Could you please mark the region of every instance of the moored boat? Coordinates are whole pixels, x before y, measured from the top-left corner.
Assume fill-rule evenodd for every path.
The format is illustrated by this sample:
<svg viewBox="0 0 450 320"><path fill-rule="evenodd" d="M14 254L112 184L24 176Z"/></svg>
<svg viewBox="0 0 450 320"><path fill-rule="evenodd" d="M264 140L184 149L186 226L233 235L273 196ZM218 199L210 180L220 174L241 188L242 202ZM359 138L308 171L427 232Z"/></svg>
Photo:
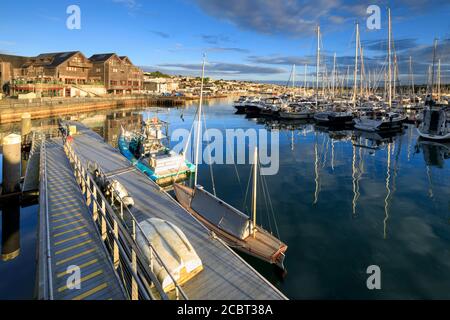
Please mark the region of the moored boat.
<svg viewBox="0 0 450 320"><path fill-rule="evenodd" d="M394 112L388 112L380 117L375 118L363 116L359 117L354 120L354 124L355 128L361 130L371 132L388 131L392 131L401 130L403 127L403 122L407 119L406 115Z"/></svg>
<svg viewBox="0 0 450 320"><path fill-rule="evenodd" d="M311 106L312 105L305 104L291 103L293 104L289 104L287 108L285 108L279 112L279 117L282 119L309 119L313 118L315 112L314 111Z"/></svg>
<svg viewBox="0 0 450 320"><path fill-rule="evenodd" d="M195 171L195 166L187 160L183 154L178 154L168 148L163 142L169 138L162 131L162 127L165 126L167 131L167 123L155 118L154 119L144 122L141 132L132 132L123 130L118 140L119 151L139 170L144 173L154 181L161 185L165 185L174 181L184 180L189 174Z"/></svg>

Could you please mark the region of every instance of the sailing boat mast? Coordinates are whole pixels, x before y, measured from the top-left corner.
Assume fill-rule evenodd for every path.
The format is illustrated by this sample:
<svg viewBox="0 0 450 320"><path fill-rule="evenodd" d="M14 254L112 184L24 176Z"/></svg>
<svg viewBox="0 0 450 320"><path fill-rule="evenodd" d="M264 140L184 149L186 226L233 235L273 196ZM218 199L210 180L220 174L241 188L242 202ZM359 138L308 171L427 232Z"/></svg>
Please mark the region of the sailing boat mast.
<svg viewBox="0 0 450 320"><path fill-rule="evenodd" d="M431 75L431 81L430 92L431 100L433 96L434 78L435 62L436 54L437 44L437 40L436 38L434 42L433 59L432 64Z"/></svg>
<svg viewBox="0 0 450 320"><path fill-rule="evenodd" d="M390 8L388 8L388 103L390 109L392 105L392 80L391 61L391 15Z"/></svg>
<svg viewBox="0 0 450 320"><path fill-rule="evenodd" d="M203 57L202 72L201 82L200 95L198 113L197 133L196 140L195 162L195 168L194 187L197 186L198 176L199 151L200 140L201 130L201 119L202 109L203 95L204 77L206 57L206 56L204 53Z"/></svg>
<svg viewBox="0 0 450 320"><path fill-rule="evenodd" d="M295 75L296 71L295 64L293 64L292 77L292 87L294 90L295 86Z"/></svg>
<svg viewBox="0 0 450 320"><path fill-rule="evenodd" d="M360 76L360 97L362 97L363 93L364 84L363 77L365 78L364 69L364 55L363 48L364 47L360 46L361 65Z"/></svg>
<svg viewBox="0 0 450 320"><path fill-rule="evenodd" d="M317 51L316 70L316 106L317 108L318 101L319 81L319 76L320 58L320 25L318 25L317 28Z"/></svg>
<svg viewBox="0 0 450 320"><path fill-rule="evenodd" d="M307 85L307 64L305 64L304 75L304 93L306 97Z"/></svg>
<svg viewBox="0 0 450 320"><path fill-rule="evenodd" d="M332 93L333 99L335 96L336 79L336 53L334 53L333 60L333 67L332 84Z"/></svg>
<svg viewBox="0 0 450 320"><path fill-rule="evenodd" d="M414 79L412 65L412 58L410 55L409 60L409 69L410 75L411 91L411 96L414 96L415 92L414 87Z"/></svg>
<svg viewBox="0 0 450 320"><path fill-rule="evenodd" d="M354 77L354 81L353 100L352 98L353 104L354 109L356 105L357 86L357 82L358 64L358 57L359 37L359 24L360 23L356 22L356 31L355 50L355 60Z"/></svg>
<svg viewBox="0 0 450 320"><path fill-rule="evenodd" d="M438 79L438 86L437 90L438 92L437 97L437 101L440 101L441 97L441 61L442 60L438 59L438 75L437 73Z"/></svg>
<svg viewBox="0 0 450 320"><path fill-rule="evenodd" d="M257 201L256 203L257 197L257 188L258 160L258 148L257 146L255 147L254 156L253 179L253 196L252 203L253 223L253 228L252 232L254 239L256 236L256 217Z"/></svg>

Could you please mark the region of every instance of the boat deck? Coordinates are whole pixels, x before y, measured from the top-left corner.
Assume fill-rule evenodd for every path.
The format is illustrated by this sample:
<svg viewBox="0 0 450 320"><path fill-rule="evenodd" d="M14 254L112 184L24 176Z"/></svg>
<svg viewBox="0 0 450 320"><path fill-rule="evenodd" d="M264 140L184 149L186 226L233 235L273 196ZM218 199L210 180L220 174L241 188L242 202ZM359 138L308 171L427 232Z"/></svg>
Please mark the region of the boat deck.
<svg viewBox="0 0 450 320"><path fill-rule="evenodd" d="M286 297L234 252L220 240L211 237L210 232L176 202L169 194L164 191L144 174L138 171L123 171L125 172L114 177L125 187L134 200L135 204L131 210L139 222L152 217L160 218L175 224L184 232L202 261L204 270L186 283L181 286L189 299L198 299L202 300L215 299L286 299ZM115 172L130 166L129 162L120 152L109 145L97 134L79 123L70 123L76 125L78 134L74 138L74 150L86 164L88 161L95 162L106 172Z"/></svg>
<svg viewBox="0 0 450 320"><path fill-rule="evenodd" d="M40 266L48 256L50 263L47 264L46 272L40 273L40 297L44 295L43 289L44 285L42 279L46 278L48 282L48 299L61 300L120 300L125 298L120 282L108 257L100 236L93 223L91 215L75 179L73 171L64 151L61 139L52 139L45 142L45 165L46 186L45 190L39 190L42 194L46 193L45 202L41 206L46 206L47 210L41 210L41 221L49 221L40 224L47 226L41 234L40 257ZM67 283L74 273L70 270L75 266L79 268L81 277L79 288L69 288ZM48 247L43 245L48 242Z"/></svg>

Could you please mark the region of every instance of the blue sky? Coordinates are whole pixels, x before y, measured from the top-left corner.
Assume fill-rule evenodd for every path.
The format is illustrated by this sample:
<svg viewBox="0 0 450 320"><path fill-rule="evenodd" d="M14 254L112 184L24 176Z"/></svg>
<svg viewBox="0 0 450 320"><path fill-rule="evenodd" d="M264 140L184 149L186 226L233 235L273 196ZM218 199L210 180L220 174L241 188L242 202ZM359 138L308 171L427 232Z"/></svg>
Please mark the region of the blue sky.
<svg viewBox="0 0 450 320"><path fill-rule="evenodd" d="M325 0L306 1L296 0L110 0L55 1L41 0L37 1L3 1L0 20L0 52L30 56L45 52L53 52L79 50L88 56L95 53L114 52L129 56L134 63L149 70L159 70L170 73L198 75L203 52L207 52L207 74L215 78L259 80L288 80L293 62L297 65L297 79L303 79L304 63L313 64L316 47L315 26L320 23L322 31L322 60L329 63L335 51L337 55L337 62L342 73L352 63L354 52L354 39L355 20L361 23L361 35L368 69L380 70L386 56L384 48L387 36L386 6L392 7L393 34L398 56L400 72L406 78L408 57L412 56L415 72L418 79L423 76L432 57L431 45L434 38L440 39L438 54L441 59L444 80L450 81L450 2L446 0L398 0L390 3L385 1ZM66 7L74 4L81 8L81 30L70 30L66 28ZM368 5L379 5L382 13L380 30L367 30L366 25ZM312 65L307 72L315 72Z"/></svg>

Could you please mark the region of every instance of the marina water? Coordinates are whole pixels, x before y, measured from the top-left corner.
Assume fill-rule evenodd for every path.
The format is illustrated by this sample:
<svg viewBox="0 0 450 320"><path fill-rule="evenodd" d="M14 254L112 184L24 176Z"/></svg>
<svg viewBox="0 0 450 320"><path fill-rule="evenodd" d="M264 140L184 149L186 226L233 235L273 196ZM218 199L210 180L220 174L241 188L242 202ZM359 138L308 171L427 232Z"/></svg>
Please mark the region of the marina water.
<svg viewBox="0 0 450 320"><path fill-rule="evenodd" d="M402 133L387 137L364 136L352 130L331 131L306 123L270 122L234 114L231 100L207 101L204 109L207 127L222 130L236 128L248 129L280 128L280 158L278 175L264 176L270 195L271 205L260 195L258 201L258 223L270 231L279 232L280 237L288 246L285 263L287 274L283 275L274 267L247 256L242 256L291 299L410 299L421 298L450 299L450 275L448 271L450 263L450 172L449 145L435 146L420 143L414 124L408 124ZM32 298L32 289L34 285L37 223L37 206L22 209L20 224L20 255L12 261L0 261L0 298ZM129 122L140 113L144 118L157 116L161 119L169 122L171 131L180 128L191 129L197 105L177 109L151 108L144 110L127 111L116 117L120 111L105 112L103 118L97 114L73 115L106 138L112 145L116 145L121 122ZM217 196L241 210L250 207L251 190L246 190L252 165L212 165ZM380 266L381 275L381 290L368 290L366 283L369 274L365 272L370 265ZM199 170L199 183L211 192L213 187L209 165L201 164ZM274 217L269 207L273 207Z"/></svg>

